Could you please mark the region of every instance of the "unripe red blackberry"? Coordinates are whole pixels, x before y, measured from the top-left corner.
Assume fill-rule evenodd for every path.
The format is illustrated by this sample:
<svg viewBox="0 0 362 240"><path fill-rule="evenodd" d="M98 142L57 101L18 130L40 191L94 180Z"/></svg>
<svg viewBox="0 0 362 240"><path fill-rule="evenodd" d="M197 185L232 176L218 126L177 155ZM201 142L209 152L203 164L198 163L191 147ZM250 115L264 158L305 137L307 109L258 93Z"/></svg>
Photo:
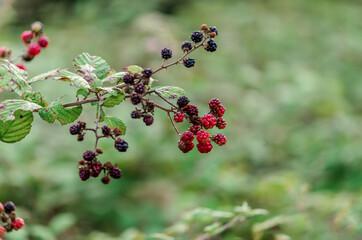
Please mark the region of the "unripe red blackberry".
<svg viewBox="0 0 362 240"><path fill-rule="evenodd" d="M5 213L9 213L8 214L14 211L15 211L16 207L14 203L10 201L6 203L5 202L4 209Z"/></svg>
<svg viewBox="0 0 362 240"><path fill-rule="evenodd" d="M134 90L135 90L136 93L143 94L145 91L145 85L141 83L140 83L136 85Z"/></svg>
<svg viewBox="0 0 362 240"><path fill-rule="evenodd" d="M186 107L189 103L190 102L188 98L185 96L181 96L177 101L177 105L181 108L182 108Z"/></svg>
<svg viewBox="0 0 362 240"><path fill-rule="evenodd" d="M217 47L217 46L216 42L212 39L210 39L204 47L205 50L211 52L212 52L216 51Z"/></svg>
<svg viewBox="0 0 362 240"><path fill-rule="evenodd" d="M172 51L168 48L163 48L161 51L161 57L166 60L172 58Z"/></svg>
<svg viewBox="0 0 362 240"><path fill-rule="evenodd" d="M3 210L4 212L4 207L2 203L0 201L0 214Z"/></svg>
<svg viewBox="0 0 362 240"><path fill-rule="evenodd" d="M191 40L196 43L201 42L203 38L203 36L202 32L198 31L194 31L191 35Z"/></svg>
<svg viewBox="0 0 362 240"><path fill-rule="evenodd" d="M184 114L180 112L177 112L174 116L174 118L175 122L180 123L178 122L183 122L184 118Z"/></svg>
<svg viewBox="0 0 362 240"><path fill-rule="evenodd" d="M1 237L6 233L6 229L2 226L0 224L0 237Z"/></svg>
<svg viewBox="0 0 362 240"><path fill-rule="evenodd" d="M178 148L184 153L186 153L190 151L194 148L194 143L192 142L186 143L182 141L179 141L178 144Z"/></svg>
<svg viewBox="0 0 362 240"><path fill-rule="evenodd" d="M143 70L143 74L148 78L150 78L153 72L151 68L147 68Z"/></svg>
<svg viewBox="0 0 362 240"><path fill-rule="evenodd" d="M141 113L138 111L132 111L131 114L131 118L135 119L139 119L141 117Z"/></svg>
<svg viewBox="0 0 362 240"><path fill-rule="evenodd" d="M220 105L214 112L215 115L220 118L221 117L224 115L225 111L225 109L223 105L221 103Z"/></svg>
<svg viewBox="0 0 362 240"><path fill-rule="evenodd" d="M210 31L216 33L216 35L218 35L218 31L216 27L214 26L213 26L209 28Z"/></svg>
<svg viewBox="0 0 362 240"><path fill-rule="evenodd" d="M194 105L187 105L184 109L188 115L193 116L197 116L198 114L198 108Z"/></svg>
<svg viewBox="0 0 362 240"><path fill-rule="evenodd" d="M129 74L125 74L127 75L123 76L122 81L123 79L123 82L127 84L132 84L130 85L134 84L134 79L133 75Z"/></svg>
<svg viewBox="0 0 362 240"><path fill-rule="evenodd" d="M11 222L11 226L12 226L14 230L18 230L22 228L25 224L23 219L21 218L16 218L14 222Z"/></svg>
<svg viewBox="0 0 362 240"><path fill-rule="evenodd" d="M128 143L124 140L120 138L119 138L115 140L115 144L114 145L116 149L120 152L126 152L128 148Z"/></svg>
<svg viewBox="0 0 362 240"><path fill-rule="evenodd" d="M210 129L214 127L216 125L217 121L217 120L214 115L210 114L205 114L202 118L202 124L205 129Z"/></svg>
<svg viewBox="0 0 362 240"><path fill-rule="evenodd" d="M31 41L33 37L33 32L31 31L25 31L21 34L21 38L22 40L25 44L29 44Z"/></svg>
<svg viewBox="0 0 362 240"><path fill-rule="evenodd" d="M208 132L201 130L203 131L199 131L197 134L196 138L198 142L205 145L208 142L210 142L209 137L210 139L210 134Z"/></svg>
<svg viewBox="0 0 362 240"><path fill-rule="evenodd" d="M197 147L200 153L207 153L211 151L213 147L210 141L209 141L204 144L199 143L198 142Z"/></svg>
<svg viewBox="0 0 362 240"><path fill-rule="evenodd" d="M201 129L201 126L199 125L192 125L189 127L189 131L196 135Z"/></svg>
<svg viewBox="0 0 362 240"><path fill-rule="evenodd" d="M80 125L78 124L74 124L76 125L72 125L69 129L71 135L76 135L80 133L81 129Z"/></svg>
<svg viewBox="0 0 362 240"><path fill-rule="evenodd" d="M83 159L86 161L92 161L94 160L96 156L94 152L90 150L87 150L87 151L83 153Z"/></svg>
<svg viewBox="0 0 362 240"><path fill-rule="evenodd" d="M79 169L79 176L82 181L87 181L85 180L89 179L90 175L90 171L87 169L81 168L83 169Z"/></svg>
<svg viewBox="0 0 362 240"><path fill-rule="evenodd" d="M35 56L39 54L41 50L41 46L37 43L31 43L28 47L28 54L32 56Z"/></svg>
<svg viewBox="0 0 362 240"><path fill-rule="evenodd" d="M38 43L41 47L46 48L48 46L49 42L49 41L48 37L44 36L43 36L38 39Z"/></svg>
<svg viewBox="0 0 362 240"><path fill-rule="evenodd" d="M110 178L107 176L105 176L101 178L101 182L106 185L110 183Z"/></svg>
<svg viewBox="0 0 362 240"><path fill-rule="evenodd" d="M182 43L181 48L183 51L190 51L193 47L192 48L192 43L188 41L186 41Z"/></svg>
<svg viewBox="0 0 362 240"><path fill-rule="evenodd" d="M154 120L153 116L149 115L147 115L143 117L143 122L147 125L145 126L149 126L153 124Z"/></svg>
<svg viewBox="0 0 362 240"><path fill-rule="evenodd" d="M122 176L122 172L118 167L114 167L109 170L109 174L112 178L117 179L121 178Z"/></svg>
<svg viewBox="0 0 362 240"><path fill-rule="evenodd" d="M21 69L25 71L27 70L25 66L23 65L25 64L17 64L16 66L20 69Z"/></svg>
<svg viewBox="0 0 362 240"><path fill-rule="evenodd" d="M224 129L225 128L227 124L225 120L222 118L220 118L217 120L216 127L220 129Z"/></svg>
<svg viewBox="0 0 362 240"><path fill-rule="evenodd" d="M35 23L31 24L31 31L36 34L38 35L39 34L43 32L43 24L41 22L37 21L38 22L33 22Z"/></svg>
<svg viewBox="0 0 362 240"><path fill-rule="evenodd" d="M95 178L98 177L101 172L102 172L103 168L103 164L99 162L96 163L91 166L91 170L92 170L90 174L91 176Z"/></svg>
<svg viewBox="0 0 362 240"><path fill-rule="evenodd" d="M102 134L105 136L109 136L111 133L111 129L107 126L106 125L102 127Z"/></svg>
<svg viewBox="0 0 362 240"><path fill-rule="evenodd" d="M192 132L186 131L181 135L180 140L181 141L185 143L189 143L193 141L194 139L194 134Z"/></svg>
<svg viewBox="0 0 362 240"><path fill-rule="evenodd" d="M183 58L183 65L188 68L193 67L195 64L195 59L191 58Z"/></svg>
<svg viewBox="0 0 362 240"><path fill-rule="evenodd" d="M209 108L212 109L217 109L220 105L221 103L219 99L215 98L214 98L210 100L209 103Z"/></svg>
<svg viewBox="0 0 362 240"><path fill-rule="evenodd" d="M30 53L25 53L22 55L22 59L25 61L31 61L34 57L35 56L28 54Z"/></svg>
<svg viewBox="0 0 362 240"><path fill-rule="evenodd" d="M139 104L142 100L142 96L139 94L134 93L134 94L131 95L130 99L131 103L135 105Z"/></svg>
<svg viewBox="0 0 362 240"><path fill-rule="evenodd" d="M219 133L217 134L212 138L215 143L216 143L220 146L225 145L227 141L226 136L223 134Z"/></svg>

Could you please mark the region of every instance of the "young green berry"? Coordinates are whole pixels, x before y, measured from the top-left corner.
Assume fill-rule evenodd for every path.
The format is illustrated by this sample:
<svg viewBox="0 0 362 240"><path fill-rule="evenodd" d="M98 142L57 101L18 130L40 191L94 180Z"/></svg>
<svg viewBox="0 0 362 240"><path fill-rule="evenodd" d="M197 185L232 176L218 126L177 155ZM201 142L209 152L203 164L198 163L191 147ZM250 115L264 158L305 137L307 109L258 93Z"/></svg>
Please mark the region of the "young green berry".
<svg viewBox="0 0 362 240"><path fill-rule="evenodd" d="M168 48L163 48L161 51L161 57L166 60L172 58L172 51Z"/></svg>
<svg viewBox="0 0 362 240"><path fill-rule="evenodd" d="M33 22L35 23L31 24L31 31L37 35L43 32L43 24L41 22L37 21L38 22Z"/></svg>
<svg viewBox="0 0 362 240"><path fill-rule="evenodd" d="M183 51L190 51L193 47L192 48L192 43L188 41L186 41L182 43L181 48Z"/></svg>
<svg viewBox="0 0 362 240"><path fill-rule="evenodd" d="M195 64L195 60L192 58L183 58L183 65L188 68L193 67Z"/></svg>
<svg viewBox="0 0 362 240"><path fill-rule="evenodd" d="M203 38L203 33L199 31L194 31L191 35L191 40L196 43L201 42Z"/></svg>
<svg viewBox="0 0 362 240"><path fill-rule="evenodd" d="M114 145L116 149L120 152L126 152L128 148L128 143L124 140L120 138L119 138L115 140L115 144Z"/></svg>

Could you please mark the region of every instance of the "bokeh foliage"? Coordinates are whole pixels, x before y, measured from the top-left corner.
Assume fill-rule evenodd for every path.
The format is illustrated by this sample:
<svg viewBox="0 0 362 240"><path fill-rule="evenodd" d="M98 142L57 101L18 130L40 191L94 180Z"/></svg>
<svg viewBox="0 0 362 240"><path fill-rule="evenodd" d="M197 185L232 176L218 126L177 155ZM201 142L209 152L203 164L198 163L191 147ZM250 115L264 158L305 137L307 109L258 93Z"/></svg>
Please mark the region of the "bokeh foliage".
<svg viewBox="0 0 362 240"><path fill-rule="evenodd" d="M166 117L160 111L152 128L130 118L131 105L117 107L109 113L125 121L128 127L126 138L130 146L126 154L121 154L114 150L111 142L101 141L101 147L106 151L102 158L118 162L124 173L124 178L105 187L98 181L81 182L78 178L76 165L83 151L91 147L93 139L88 135L83 143L78 143L68 132L68 128L56 124L50 125L35 117L30 135L20 143L10 144L0 143L0 201L13 200L19 207L18 215L24 217L28 225L25 230L9 235L9 239L24 239L27 233L34 239L108 239L138 231L148 234L160 232L178 220L185 211L198 207L226 210L247 200L251 206L268 209L271 216L292 216L279 230L295 239L362 239L362 163L362 128L361 124L362 104L361 58L362 54L362 5L360 1L321 0L317 1L291 0L251 1L166 1L160 0L136 1L66 1L19 0L3 2L2 10L0 44L21 51L19 36L26 24L36 20L43 21L51 43L41 56L28 66L30 77L57 68L71 67L69 63L78 54L85 52L101 56L117 71L131 64L154 68L160 65L159 49L169 46L176 54L181 54L180 43L188 38L189 34L203 23L215 25L219 28L218 49L214 54L201 51L195 54L196 64L192 70L179 66L158 74L157 78L163 83L182 87L190 98L205 112L210 97L219 97L227 109L226 113L228 145L207 155L200 154L195 151L185 155L177 149L177 137ZM43 82L34 85L51 101L61 95L64 102L74 100L75 89L57 82ZM229 239L252 239L250 224L227 233ZM82 120L93 122L95 107L87 106L83 111ZM15 98L13 94L1 92L0 99Z"/></svg>

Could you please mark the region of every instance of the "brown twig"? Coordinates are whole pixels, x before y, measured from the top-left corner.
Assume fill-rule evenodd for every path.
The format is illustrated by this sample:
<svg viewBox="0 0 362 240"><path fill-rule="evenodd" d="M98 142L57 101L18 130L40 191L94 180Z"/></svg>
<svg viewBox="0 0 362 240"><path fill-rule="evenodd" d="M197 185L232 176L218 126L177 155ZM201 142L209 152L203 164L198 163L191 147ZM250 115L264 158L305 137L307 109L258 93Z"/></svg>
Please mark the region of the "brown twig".
<svg viewBox="0 0 362 240"><path fill-rule="evenodd" d="M167 112L167 114L174 128L178 135L180 135L180 133L175 124L171 116L170 117L170 112Z"/></svg>
<svg viewBox="0 0 362 240"><path fill-rule="evenodd" d="M98 130L99 126L98 126L101 116L103 100L102 96L100 96L96 95L96 98L97 96L99 106L98 107L98 114L94 130L96 136L95 147L95 153L96 151L98 142L99 138L100 138L98 134Z"/></svg>

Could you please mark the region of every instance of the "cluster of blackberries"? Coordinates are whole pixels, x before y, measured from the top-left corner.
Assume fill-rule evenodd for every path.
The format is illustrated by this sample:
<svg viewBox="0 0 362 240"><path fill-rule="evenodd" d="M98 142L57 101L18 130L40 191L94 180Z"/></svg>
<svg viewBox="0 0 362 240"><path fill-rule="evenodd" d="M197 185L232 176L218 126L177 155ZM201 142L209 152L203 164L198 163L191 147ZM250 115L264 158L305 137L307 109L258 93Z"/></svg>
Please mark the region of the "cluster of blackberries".
<svg viewBox="0 0 362 240"><path fill-rule="evenodd" d="M23 219L21 218L17 218L16 215L15 211L16 207L14 203L12 202L8 202L3 205L0 201L0 221L4 224L0 224L0 237L2 237L5 233L6 232L10 232L14 230L18 230L22 228L25 224Z"/></svg>
<svg viewBox="0 0 362 240"><path fill-rule="evenodd" d="M78 124L72 125L69 129L70 134L73 135L78 135L77 138L78 141L83 141L84 139L85 132L86 128L86 123L84 122L79 121Z"/></svg>
<svg viewBox="0 0 362 240"><path fill-rule="evenodd" d="M25 31L21 34L21 38L27 49L22 55L22 62L16 65L19 68L23 70L27 70L26 69L23 62L26 61L31 61L34 57L40 53L41 49L41 48L45 48L49 45L49 40L47 36L43 33L43 24L40 22L34 22L31 26L30 30ZM0 47L0 58L10 58L11 56L11 50L5 47Z"/></svg>
<svg viewBox="0 0 362 240"><path fill-rule="evenodd" d="M186 96L182 96L177 100L177 104L179 108L177 113L174 116L175 122L183 122L185 117L191 125L188 131L184 132L181 136L178 146L181 151L185 153L191 151L194 147L194 135L196 135L196 139L198 142L197 147L200 153L207 153L211 151L213 147L210 141L213 141L220 146L226 144L227 140L224 134L219 133L211 137L207 131L201 129L211 129L215 126L220 129L224 129L226 126L226 121L222 117L225 112L225 108L220 102L220 100L215 98L210 100L209 104L210 112L206 114L202 117L198 116L198 109L195 105L191 105L189 100Z"/></svg>
<svg viewBox="0 0 362 240"><path fill-rule="evenodd" d="M78 162L79 174L79 176L83 182L87 180L91 177L97 178L103 170L104 174L105 175L101 178L101 182L104 184L109 184L110 180L110 176L111 177L115 179L118 179L122 177L122 172L117 166L117 164L113 165L109 162L107 162L103 164L97 160L97 155L102 153L102 150L98 149L97 148L96 152L89 150L83 153L83 159Z"/></svg>

